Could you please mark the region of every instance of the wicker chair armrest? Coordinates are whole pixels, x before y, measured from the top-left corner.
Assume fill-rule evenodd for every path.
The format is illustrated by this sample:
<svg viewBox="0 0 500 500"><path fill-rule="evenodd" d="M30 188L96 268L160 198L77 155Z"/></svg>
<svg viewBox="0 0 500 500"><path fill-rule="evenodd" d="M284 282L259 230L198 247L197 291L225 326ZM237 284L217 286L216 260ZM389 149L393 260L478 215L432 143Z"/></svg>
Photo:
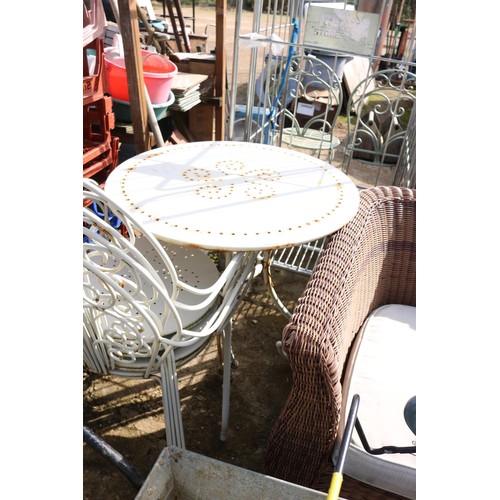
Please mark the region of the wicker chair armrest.
<svg viewBox="0 0 500 500"><path fill-rule="evenodd" d="M266 456L265 473L312 488L317 487L330 456L335 441L342 401L341 378L352 341L366 318L375 308L388 303L415 305L415 267L416 233L415 229L416 191L398 187L379 187L363 190L360 194L360 206L357 214L347 225L331 236L322 253L315 269L282 335L283 349L289 361L292 372L292 390L271 434Z"/></svg>

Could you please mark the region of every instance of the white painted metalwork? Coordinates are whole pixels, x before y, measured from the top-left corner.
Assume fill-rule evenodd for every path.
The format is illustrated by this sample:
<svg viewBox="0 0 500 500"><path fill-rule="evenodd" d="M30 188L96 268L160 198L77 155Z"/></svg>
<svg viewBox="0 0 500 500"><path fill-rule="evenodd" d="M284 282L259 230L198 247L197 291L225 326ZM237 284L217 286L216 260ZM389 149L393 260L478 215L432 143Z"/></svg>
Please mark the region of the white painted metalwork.
<svg viewBox="0 0 500 500"><path fill-rule="evenodd" d="M399 185L394 183L397 163L402 169L409 160L407 149L415 147L410 143L415 141L415 119L411 125L410 119L416 102L416 76L406 68L385 70L372 73L354 88L347 103L347 138L342 165L343 171L349 174L353 160L357 160L366 170L371 169L373 176L367 182L376 186L381 183L380 178L385 173L384 185Z"/></svg>
<svg viewBox="0 0 500 500"><path fill-rule="evenodd" d="M154 378L159 381L162 391L167 444L185 447L178 388L176 367L197 355L215 333L222 335L229 357L224 359L224 372L221 438L226 440L229 422L230 361L231 343L230 319L249 282L255 263L255 255L251 253L237 253L221 274L213 260L206 252L158 241L140 221L101 190L94 181L84 179L83 238L83 364L92 372L134 378Z"/></svg>
<svg viewBox="0 0 500 500"><path fill-rule="evenodd" d="M302 58L319 57L336 76L344 91L341 113L342 119L346 110L346 103L357 83L349 87L343 74L348 68L360 80L371 81L375 90L386 85L384 74L415 81L416 63L416 22L410 22L405 32L397 24L389 31L385 23L393 2L380 0L378 14L362 13L368 24L364 28L367 35L365 46L360 45L358 26L351 32L340 20L344 18L355 22L356 16L346 12L333 11L328 21L321 26L323 7L362 12L361 2L348 0L334 3L320 0L285 0L281 2L254 1L253 33L242 32L239 19L243 1L237 0L232 79L228 133L228 140L273 144L283 147L310 145L303 136L301 145L295 138L301 137L299 132L290 140L290 121L296 122L297 85L293 83L294 68L302 65L291 63ZM406 126L407 115L401 121L396 97L392 120L384 124L385 131L368 151L364 151L359 142L363 134L370 140L374 124L383 114L374 112L359 119L356 114L346 117L349 128L348 138L337 143L334 139L329 150L303 150L327 160L344 171L359 188L380 185L392 185L416 187L416 171L414 106L404 113L412 113ZM286 316L290 315L273 286L272 269L277 268L307 275L311 273L324 243L324 238L289 248L269 252L264 260L264 269L270 292L278 306ZM334 123L345 122L336 118L332 123L334 127L331 136L312 130L305 135L320 137L325 146L331 137L338 137ZM237 102L237 88L242 84L241 74L248 83L244 102ZM242 56L249 52L249 68L241 66ZM319 102L317 98L315 114L321 119ZM391 11L391 21L401 15ZM313 6L315 13L308 20L308 13ZM372 35L378 33L378 37L373 45ZM412 92L413 103L417 92ZM301 131L296 124L294 130Z"/></svg>
<svg viewBox="0 0 500 500"><path fill-rule="evenodd" d="M206 249L240 252L257 251L288 247L322 237L340 228L355 215L359 202L359 195L354 183L338 169L326 162L303 153L269 145L226 141L216 142L198 142L169 146L142 153L124 162L112 171L106 182L106 192L130 211L159 239L181 245Z"/></svg>
<svg viewBox="0 0 500 500"><path fill-rule="evenodd" d="M221 142L199 142L165 147L140 154L116 167L106 181L106 191L131 211L159 239L187 246L231 252L264 252L263 258L264 278L270 278L269 250L291 248L299 244L319 239L337 230L349 221L357 211L359 200L358 190L350 179L338 169L324 161L303 153L270 145L231 141ZM270 287L276 305L285 311L274 289Z"/></svg>
<svg viewBox="0 0 500 500"><path fill-rule="evenodd" d="M407 124L406 131L394 177L394 185L403 187L416 188L416 108L415 104L412 108L410 117Z"/></svg>
<svg viewBox="0 0 500 500"><path fill-rule="evenodd" d="M274 102L266 102L266 109L271 109L268 114L269 122L269 133L273 142L282 146L299 150L305 150L319 158L324 156L327 162L332 163L335 150L340 143L334 132L335 124L341 110L343 94L340 80L331 67L319 58L313 55L293 55L286 75L282 71L270 76L268 84L271 87L279 85L281 80L285 79L282 92L269 92L276 96ZM282 67L283 71L287 66Z"/></svg>

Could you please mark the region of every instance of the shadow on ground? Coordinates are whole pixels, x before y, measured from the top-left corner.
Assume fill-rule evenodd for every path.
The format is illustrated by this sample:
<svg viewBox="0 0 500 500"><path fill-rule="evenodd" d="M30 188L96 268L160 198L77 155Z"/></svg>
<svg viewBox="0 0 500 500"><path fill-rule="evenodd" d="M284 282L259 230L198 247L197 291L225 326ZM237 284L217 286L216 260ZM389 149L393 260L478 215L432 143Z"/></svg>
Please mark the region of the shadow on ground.
<svg viewBox="0 0 500 500"><path fill-rule="evenodd" d="M250 291L234 315L233 346L239 365L233 372L231 387L230 427L228 440L222 443L219 438L222 400L222 374L218 356L217 339L213 338L202 354L178 370L186 449L261 473L267 439L291 386L290 371L286 360L279 354L275 346L287 321L277 310L265 290L261 275L254 280ZM160 387L154 380L131 380L115 377L102 377L84 374L84 424L110 444L145 477L151 470L162 448L166 445ZM83 499L88 500L134 499L136 491L120 471L104 459L88 445L83 444ZM302 291L307 281L304 277L282 271L275 274L276 284L283 293L282 298L289 307Z"/></svg>

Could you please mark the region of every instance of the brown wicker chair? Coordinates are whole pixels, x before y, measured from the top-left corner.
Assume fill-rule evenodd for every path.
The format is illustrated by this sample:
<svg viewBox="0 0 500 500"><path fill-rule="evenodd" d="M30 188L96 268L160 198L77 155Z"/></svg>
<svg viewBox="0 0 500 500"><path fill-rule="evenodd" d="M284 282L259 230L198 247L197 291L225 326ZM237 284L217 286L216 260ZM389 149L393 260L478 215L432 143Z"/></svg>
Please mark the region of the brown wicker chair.
<svg viewBox="0 0 500 500"><path fill-rule="evenodd" d="M372 311L385 304L416 305L416 190L393 187L376 187L362 190L358 214L329 240L282 336L282 349L289 361L292 373L292 390L270 436L265 459L265 474L327 492L333 471L331 458L336 440L343 408L342 391L343 378L353 343L365 320ZM351 499L402 498L396 495L344 477L341 497Z"/></svg>

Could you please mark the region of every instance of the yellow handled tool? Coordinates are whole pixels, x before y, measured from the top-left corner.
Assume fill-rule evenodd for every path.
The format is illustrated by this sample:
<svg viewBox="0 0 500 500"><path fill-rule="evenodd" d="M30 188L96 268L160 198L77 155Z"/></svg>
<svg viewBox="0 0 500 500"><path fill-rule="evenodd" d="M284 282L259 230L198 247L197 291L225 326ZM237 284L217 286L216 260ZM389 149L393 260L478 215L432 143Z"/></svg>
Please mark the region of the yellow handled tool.
<svg viewBox="0 0 500 500"><path fill-rule="evenodd" d="M338 500L339 498L341 487L343 480L343 470L348 449L354 427L356 421L360 398L356 393L353 397L341 444L338 458L334 470L327 497L327 500Z"/></svg>

